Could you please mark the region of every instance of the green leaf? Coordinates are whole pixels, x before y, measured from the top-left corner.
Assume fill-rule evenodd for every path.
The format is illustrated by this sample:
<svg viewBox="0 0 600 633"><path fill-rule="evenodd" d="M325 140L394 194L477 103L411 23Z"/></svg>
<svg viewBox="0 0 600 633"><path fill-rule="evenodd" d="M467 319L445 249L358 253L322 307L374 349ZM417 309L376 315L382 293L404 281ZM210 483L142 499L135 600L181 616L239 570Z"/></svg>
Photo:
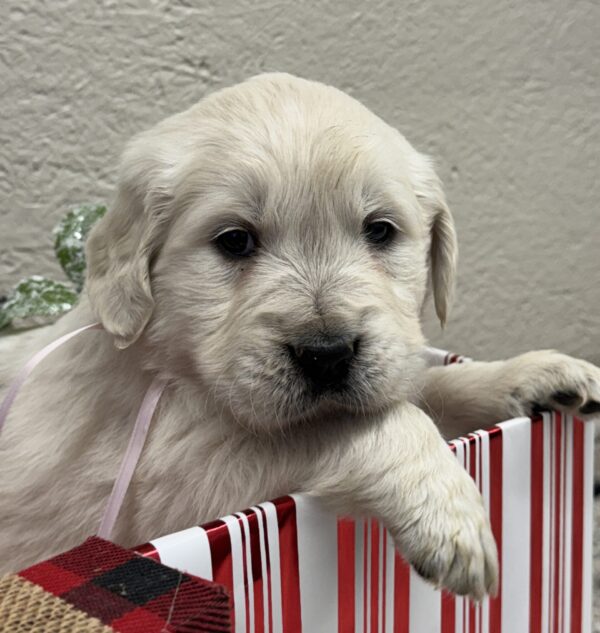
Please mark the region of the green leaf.
<svg viewBox="0 0 600 633"><path fill-rule="evenodd" d="M84 245L88 234L94 224L106 213L107 209L104 205L81 205L68 212L54 230L55 242L55 253L65 273L75 286L79 293L84 285L86 265Z"/></svg>
<svg viewBox="0 0 600 633"><path fill-rule="evenodd" d="M0 305L0 330L9 326L19 327L40 324L35 320L40 318L53 320L71 309L77 300L78 296L74 290L63 284L37 276L33 276L20 282L9 295L6 301Z"/></svg>

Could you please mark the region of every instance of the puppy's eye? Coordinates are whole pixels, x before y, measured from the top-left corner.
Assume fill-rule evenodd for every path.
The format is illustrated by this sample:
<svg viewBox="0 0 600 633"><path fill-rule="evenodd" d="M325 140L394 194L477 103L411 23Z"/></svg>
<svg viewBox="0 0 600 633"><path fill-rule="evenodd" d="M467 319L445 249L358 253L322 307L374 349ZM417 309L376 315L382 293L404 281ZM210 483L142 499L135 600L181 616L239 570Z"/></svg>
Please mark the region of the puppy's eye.
<svg viewBox="0 0 600 633"><path fill-rule="evenodd" d="M236 257L248 257L255 253L255 239L250 232L242 229L233 229L220 234L215 240L218 245L226 254Z"/></svg>
<svg viewBox="0 0 600 633"><path fill-rule="evenodd" d="M365 224L364 233L367 240L374 245L384 245L390 242L393 238L396 232L395 227L390 222L384 221L375 221Z"/></svg>

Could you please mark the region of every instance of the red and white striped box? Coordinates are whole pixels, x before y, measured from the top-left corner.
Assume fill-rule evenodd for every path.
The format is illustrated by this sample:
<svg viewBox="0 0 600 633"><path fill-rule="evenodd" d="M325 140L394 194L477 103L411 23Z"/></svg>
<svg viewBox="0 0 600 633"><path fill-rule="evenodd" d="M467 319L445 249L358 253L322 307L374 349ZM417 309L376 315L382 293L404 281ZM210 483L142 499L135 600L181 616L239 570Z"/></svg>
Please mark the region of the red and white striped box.
<svg viewBox="0 0 600 633"><path fill-rule="evenodd" d="M533 419L515 419L451 442L456 455L478 484L488 509L501 558L501 583L498 597L478 604L432 589L396 553L385 530L375 521L355 521L334 517L311 498L294 495L265 503L214 522L153 540L137 550L170 566L215 581L229 588L233 596L235 633L591 633L593 461L593 425L559 414L544 414Z"/></svg>

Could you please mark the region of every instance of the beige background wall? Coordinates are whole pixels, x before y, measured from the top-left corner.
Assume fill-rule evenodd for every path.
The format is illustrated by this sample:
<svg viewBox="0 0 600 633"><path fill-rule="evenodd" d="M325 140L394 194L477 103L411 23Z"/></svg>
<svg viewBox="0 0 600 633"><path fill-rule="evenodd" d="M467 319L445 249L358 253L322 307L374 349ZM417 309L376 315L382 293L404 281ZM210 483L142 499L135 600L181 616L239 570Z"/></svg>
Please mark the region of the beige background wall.
<svg viewBox="0 0 600 633"><path fill-rule="evenodd" d="M276 0L168 1L131 0L124 2L5 0L0 5L0 295L22 276L38 272L60 276L51 251L50 230L70 204L111 199L117 158L126 138L216 89L265 70L284 70L334 84L353 94L402 131L420 149L436 156L458 226L461 243L459 303L443 336L430 318L428 329L435 343L482 357L494 357L550 345L600 362L600 3L594 1L448 0L352 0L329 2Z"/></svg>

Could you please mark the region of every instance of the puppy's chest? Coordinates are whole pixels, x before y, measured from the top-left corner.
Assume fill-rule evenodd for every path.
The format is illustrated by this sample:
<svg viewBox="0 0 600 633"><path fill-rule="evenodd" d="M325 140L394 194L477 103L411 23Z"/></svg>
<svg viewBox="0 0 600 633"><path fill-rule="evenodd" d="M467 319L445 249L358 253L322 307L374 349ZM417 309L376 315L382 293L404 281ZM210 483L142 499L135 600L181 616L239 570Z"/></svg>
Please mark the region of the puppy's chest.
<svg viewBox="0 0 600 633"><path fill-rule="evenodd" d="M210 520L292 491L297 486L293 476L281 464L281 455L275 455L272 449L242 434L233 436L196 427L190 429L189 433L156 433L149 441L135 477L135 485L138 504L148 512L161 507L175 516L178 530L200 522Z"/></svg>

